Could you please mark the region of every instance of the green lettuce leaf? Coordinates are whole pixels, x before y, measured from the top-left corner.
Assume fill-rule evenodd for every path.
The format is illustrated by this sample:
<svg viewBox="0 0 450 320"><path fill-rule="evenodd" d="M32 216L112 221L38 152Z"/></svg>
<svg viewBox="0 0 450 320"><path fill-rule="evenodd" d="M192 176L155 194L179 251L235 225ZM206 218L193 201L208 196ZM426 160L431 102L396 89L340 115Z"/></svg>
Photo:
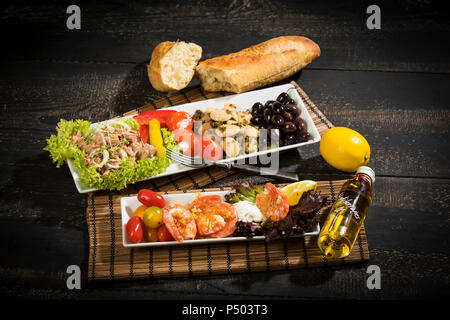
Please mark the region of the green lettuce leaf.
<svg viewBox="0 0 450 320"><path fill-rule="evenodd" d="M113 171L104 178L98 173L94 167L88 167L84 162L84 158L85 152L81 150L71 142L71 137L79 131L87 139L94 133L95 129L91 128L91 122L82 120L73 120L69 121L61 119L56 128L57 133L47 139L47 146L43 149L49 152L52 160L58 168L63 164L65 160L73 159L75 166L80 172L80 181L90 188L106 190L119 190L125 188L128 184L165 172L167 168L171 163L171 159L155 157L136 161L132 164L132 159L128 158L121 163L121 168L117 170ZM174 140L173 133L164 128L162 130L163 139L163 143L167 148L176 149L178 148ZM139 125L133 118L123 118L119 121L124 121L134 130L139 130Z"/></svg>

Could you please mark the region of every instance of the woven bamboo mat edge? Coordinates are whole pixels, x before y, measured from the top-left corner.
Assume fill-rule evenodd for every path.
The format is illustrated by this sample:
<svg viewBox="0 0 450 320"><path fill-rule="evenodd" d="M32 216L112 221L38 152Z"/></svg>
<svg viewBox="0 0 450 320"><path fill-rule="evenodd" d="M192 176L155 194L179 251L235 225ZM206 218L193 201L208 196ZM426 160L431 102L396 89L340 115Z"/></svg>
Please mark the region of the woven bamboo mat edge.
<svg viewBox="0 0 450 320"><path fill-rule="evenodd" d="M278 270L284 270L313 267L341 266L350 264L363 263L369 260L369 252L365 230L363 226L355 246L348 257L341 259L329 259L321 254L316 244L317 236L308 236L283 240L277 240L270 243L263 241L250 241L208 245L199 244L179 246L136 248L126 248L122 246L122 230L120 210L120 195L96 197L90 194L89 199L89 205L86 211L89 229L90 247L88 274L88 280L115 280L163 278L229 274ZM335 190L339 190L345 180L318 181L318 190L330 198L330 203L334 202L336 194ZM163 194L172 194L190 192L229 190L231 188L201 188L196 190L174 191L161 192ZM104 234L99 236L99 228L103 229Z"/></svg>
<svg viewBox="0 0 450 320"><path fill-rule="evenodd" d="M138 183L139 188L145 188L157 191L178 190L182 190L194 188L199 188L205 185L216 182L234 173L226 168L216 167L209 167L201 170L188 171L181 173L153 179ZM206 92L199 85L181 90L161 99L155 101L125 113L120 116L131 116L147 110L161 109L167 107L230 95L230 93L218 92ZM318 130L321 135L333 125L310 99L308 95L303 91L295 81L290 82L300 95L306 108ZM128 194L137 192L136 184L131 184L126 188L117 192L103 191L97 191L96 194Z"/></svg>

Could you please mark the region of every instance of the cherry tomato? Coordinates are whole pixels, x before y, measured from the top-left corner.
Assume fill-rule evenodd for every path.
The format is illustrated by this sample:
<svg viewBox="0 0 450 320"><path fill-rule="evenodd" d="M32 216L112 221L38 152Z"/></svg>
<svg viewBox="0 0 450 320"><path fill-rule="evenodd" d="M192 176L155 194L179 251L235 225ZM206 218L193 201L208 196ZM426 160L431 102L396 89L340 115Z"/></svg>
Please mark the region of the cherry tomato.
<svg viewBox="0 0 450 320"><path fill-rule="evenodd" d="M157 242L158 240L158 230L160 229L155 229L147 228L145 231L145 237L148 242Z"/></svg>
<svg viewBox="0 0 450 320"><path fill-rule="evenodd" d="M223 151L219 144L212 139L211 137L207 136L203 136L200 138L196 138L195 145L196 143L195 150L197 156L202 157L206 160L212 161L216 161L222 158L223 154Z"/></svg>
<svg viewBox="0 0 450 320"><path fill-rule="evenodd" d="M163 242L170 241L174 241L174 239L173 237L164 224L158 228L157 234L159 241Z"/></svg>
<svg viewBox="0 0 450 320"><path fill-rule="evenodd" d="M162 224L162 221L163 213L161 208L154 206L147 208L144 213L143 219L144 225L148 228L152 229L157 228Z"/></svg>
<svg viewBox="0 0 450 320"><path fill-rule="evenodd" d="M155 206L161 208L165 207L165 201L163 197L159 194L155 192L145 189L141 189L138 194L138 201L148 207Z"/></svg>
<svg viewBox="0 0 450 320"><path fill-rule="evenodd" d="M194 146L195 136L193 132L193 131L185 129L176 129L177 130L173 131L174 134L174 138L177 144L181 147L183 154L190 156L194 156Z"/></svg>
<svg viewBox="0 0 450 320"><path fill-rule="evenodd" d="M132 216L127 223L126 228L126 233L129 240L133 243L138 243L142 240L144 232L144 225L141 218L137 216Z"/></svg>
<svg viewBox="0 0 450 320"><path fill-rule="evenodd" d="M147 206L143 205L139 206L136 210L135 209L134 216L139 216L142 220L143 218L144 213L147 208Z"/></svg>

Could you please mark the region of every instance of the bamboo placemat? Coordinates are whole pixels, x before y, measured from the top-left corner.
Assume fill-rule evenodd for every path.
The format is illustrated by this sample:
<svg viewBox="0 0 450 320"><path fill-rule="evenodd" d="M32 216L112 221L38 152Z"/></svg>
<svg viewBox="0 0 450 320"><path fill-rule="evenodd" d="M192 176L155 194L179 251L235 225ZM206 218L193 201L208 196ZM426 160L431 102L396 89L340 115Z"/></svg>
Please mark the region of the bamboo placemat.
<svg viewBox="0 0 450 320"><path fill-rule="evenodd" d="M117 192L98 191L89 195L89 204L86 212L90 242L88 276L89 280L104 280L188 276L272 270L354 263L368 261L369 255L364 228L362 229L356 246L348 257L338 260L329 260L320 254L315 237L305 237L267 243L263 241L256 241L211 245L195 245L175 247L137 249L123 248L122 243L120 204L120 196L125 195L136 194L138 189L147 188L163 193L182 192L203 190L203 186L217 181L231 174L229 170L217 166L145 181ZM194 86L126 113L122 116L133 115L148 110L156 109L223 96L227 93L204 92L200 86ZM333 125L295 82L291 82L299 93L318 130L321 135ZM344 181L320 181L317 189L334 200L335 190L338 190Z"/></svg>
<svg viewBox="0 0 450 320"><path fill-rule="evenodd" d="M263 240L237 242L209 245L191 245L145 248L125 248L122 244L122 226L120 208L120 195L106 195L98 196L90 193L87 211L87 220L89 228L90 246L88 280L107 280L197 276L202 275L235 274L233 273L292 269L309 267L342 265L365 262L369 259L369 253L365 231L363 226L355 245L349 256L342 259L328 259L322 255L316 243L318 236L309 236L284 240L278 240L268 243ZM336 191L340 189L345 180L337 181L319 181L317 189L322 195L327 196L330 202L334 202ZM189 192L228 190L228 188L185 190ZM321 221L328 212L329 207L322 210L321 215ZM180 191L169 191L162 194L175 193L180 193Z"/></svg>
<svg viewBox="0 0 450 320"><path fill-rule="evenodd" d="M233 173L226 168L216 167L213 166L194 171L189 171L174 175L149 180L132 185L116 193L125 194L137 192L137 187L151 189L159 192L163 192L171 190L183 190L200 188L208 184L213 183ZM166 97L150 103L121 115L126 116L135 115L144 111L158 109L208 99L229 95L228 93L219 92L206 92L199 86L194 86L182 90ZM320 134L323 135L329 128L333 127L332 123L328 120L313 102L309 98L307 94L298 86L296 82L292 81L291 83L297 90L302 98L305 105ZM109 194L110 192L101 191L97 194Z"/></svg>

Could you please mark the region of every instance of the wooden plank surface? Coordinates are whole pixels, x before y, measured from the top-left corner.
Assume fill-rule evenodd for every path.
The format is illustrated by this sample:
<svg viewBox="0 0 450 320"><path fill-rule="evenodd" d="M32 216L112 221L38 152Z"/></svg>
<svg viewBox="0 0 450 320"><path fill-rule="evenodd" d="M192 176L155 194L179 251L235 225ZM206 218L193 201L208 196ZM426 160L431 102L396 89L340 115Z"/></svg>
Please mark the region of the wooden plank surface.
<svg viewBox="0 0 450 320"><path fill-rule="evenodd" d="M302 298L395 299L448 298L450 245L448 240L450 203L449 132L449 45L447 39L450 32L448 12L432 2L382 1L382 29L371 32L365 28L367 3L276 1L201 2L202 6L184 1L171 2L79 3L83 13L83 30L70 32L65 27L65 4L8 4L2 8L0 30L5 47L0 53L2 74L0 78L0 164L2 168L0 179L0 242L5 245L0 258L0 297L109 299L116 298ZM77 193L68 169L56 169L42 148L60 118L81 118L93 121L107 119L164 96L152 89L146 78L145 65L155 44L164 40L177 38L199 42L205 49L205 58L237 50L282 33L306 34L318 42L322 49L322 56L294 78L334 125L351 127L366 135L372 147L372 165L377 173L374 202L365 224L370 252L370 264L378 265L382 273L382 290L368 290L366 286L366 265L349 267L315 268L291 271L148 281L86 283L87 275L83 274L82 291L66 290L67 265L76 264L87 270L88 240L85 218L86 196ZM281 160L281 169L296 172L308 179L340 179L348 176L327 165L312 147L308 160L294 151L286 153ZM250 178L259 184L268 180L240 173L208 186L230 186L236 178Z"/></svg>
<svg viewBox="0 0 450 320"><path fill-rule="evenodd" d="M322 70L305 70L295 78L335 126L348 126L364 134L372 147L372 163L377 174L384 175L431 177L450 177L449 168L446 164L449 156L450 144L448 139L450 114L447 93L450 75L373 72ZM0 124L4 129L1 141L5 147L26 151L35 147L34 143L45 146L45 138L51 134L60 118L70 119L80 118L92 121L105 120L148 103L161 94L153 91L147 79L144 67L127 64L42 63L35 65L30 62L0 63L4 74L0 82L5 89L2 102L3 109ZM284 167L291 163L290 170L295 170L316 178L324 174L340 174L337 170L328 166L320 156L306 161L297 161L297 152L290 152L281 160ZM14 152L1 155L0 161L11 163L18 160ZM16 143L30 138L33 144L20 145Z"/></svg>
<svg viewBox="0 0 450 320"><path fill-rule="evenodd" d="M22 218L18 224L18 218L2 216L0 227L0 240L16 249L4 251L1 257L1 292L9 296L68 298L119 298L130 297L150 299L154 298L247 297L290 297L343 298L374 298L393 299L445 297L448 293L449 242L447 238L449 227L447 218L450 204L448 200L449 180L406 178L378 178L374 203L370 210L365 224L370 252L370 264L378 265L382 272L382 291L368 290L365 285L367 265L326 268L310 268L302 270L193 278L152 280L139 280L127 282L108 282L94 283L82 282L82 291L70 291L65 288L65 269L70 264L77 264L87 271L88 245L85 224L76 225L70 220L77 214L62 216L60 222L46 221L45 217ZM85 215L80 212L78 217L83 220ZM32 202L38 205L34 196Z"/></svg>
<svg viewBox="0 0 450 320"><path fill-rule="evenodd" d="M2 27L0 31L4 44L12 43L0 52L2 59L42 61L94 61L108 63L124 62L147 63L156 44L169 39L173 41L177 40L194 41L204 48L203 59L237 51L249 46L281 35L296 34L306 35L321 45L322 56L309 67L324 69L404 71L450 73L450 44L445 40L450 37L448 10L436 5L436 1L397 1L376 1L382 10L382 29L373 31L366 28L367 8L373 2L367 1L350 1L346 2L326 1L278 1L270 0L248 1L190 1L129 1L122 3L77 2L82 12L82 30L67 30L66 25L66 3L15 3L5 7L2 13Z"/></svg>

